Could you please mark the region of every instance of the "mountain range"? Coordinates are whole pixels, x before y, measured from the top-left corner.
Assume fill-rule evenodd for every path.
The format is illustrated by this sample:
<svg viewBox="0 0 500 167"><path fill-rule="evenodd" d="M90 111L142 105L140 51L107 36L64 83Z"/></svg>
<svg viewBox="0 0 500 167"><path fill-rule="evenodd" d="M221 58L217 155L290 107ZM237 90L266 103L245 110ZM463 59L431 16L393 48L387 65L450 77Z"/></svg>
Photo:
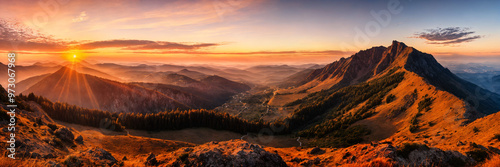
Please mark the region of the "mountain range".
<svg viewBox="0 0 500 167"><path fill-rule="evenodd" d="M476 110L486 114L490 114L500 110L500 96L475 85L458 77L440 64L434 59L432 55L421 52L400 42L394 41L391 46L387 47L382 46L360 51L348 58L344 58L327 65L323 68L317 69L308 73L302 73L302 80L296 81L296 88L279 90L284 94L292 92L306 92L311 93L331 89L336 89L372 80L381 76L390 70L402 69L415 75L422 79L425 83L444 91L448 92L461 99L471 103ZM477 100L477 102L471 100Z"/></svg>
<svg viewBox="0 0 500 167"><path fill-rule="evenodd" d="M22 107L20 117L22 133L33 133L33 135L23 135L24 147L20 151L33 157L65 164L75 162L113 165L120 164L132 166L154 165L167 166L196 166L201 164L217 166L237 162L250 164L284 166L474 166L500 155L500 138L499 127L500 95L480 87L459 77L443 66L431 55L420 51L401 42L393 41L389 47L379 46L358 52L347 58L342 58L321 68L301 68L289 66L259 66L245 69L232 73L261 73L270 76L288 73L277 81L268 82L269 88L264 90L217 75L205 73L182 66L151 66L147 65L125 66L111 64L87 65L94 74L123 73L117 77L121 82L81 72L84 68L59 67L55 72L36 76L25 80L36 84L19 83L28 89L22 92L45 96L48 100L34 96L20 97L19 102ZM112 124L121 127L120 123L142 127L149 125L169 125L175 126L200 125L209 122L222 131L213 131L219 135L205 135L209 143L197 144L166 140L158 133L151 134L156 139L133 136L142 133L150 133L124 127L127 131L107 135L89 127L68 124L62 125L49 119L45 110L61 108L50 107L51 101L63 101L85 107L123 113L119 115L97 110L74 110L78 112L87 112L85 118L90 124L96 121L90 118L94 113L105 120L113 120ZM278 140L279 136L270 136L266 134L278 134L293 140L294 145L282 148L265 145L272 143L260 141L266 148L251 142L250 138ZM238 113L232 114L203 110L195 111L170 111L175 109L184 110L222 105L226 107L233 103L240 109ZM252 128L235 137L236 140L220 141L220 135L230 135L228 131L244 125ZM247 121L242 118L246 112L257 112L261 115L273 115L269 121ZM172 133L190 136L200 136L191 129L187 131L179 130ZM137 73L147 79L128 82L126 78ZM202 67L211 72L228 73L224 70ZM252 105L265 106L267 110L252 110ZM7 117L2 105L0 115L3 121ZM65 111L68 120L79 117ZM211 114L221 120L203 120ZM49 153L56 157L71 154L65 159L51 157ZM124 143L141 143L139 148ZM99 141L96 136L106 143L96 146ZM269 96L269 101L257 99ZM0 89L0 94L6 94L4 89ZM38 146L48 149L32 149ZM67 125L75 128L64 129ZM41 115L41 120L33 118ZM117 161L116 156L124 157ZM83 137L74 137L73 133ZM492 77L496 81L500 77Z"/></svg>

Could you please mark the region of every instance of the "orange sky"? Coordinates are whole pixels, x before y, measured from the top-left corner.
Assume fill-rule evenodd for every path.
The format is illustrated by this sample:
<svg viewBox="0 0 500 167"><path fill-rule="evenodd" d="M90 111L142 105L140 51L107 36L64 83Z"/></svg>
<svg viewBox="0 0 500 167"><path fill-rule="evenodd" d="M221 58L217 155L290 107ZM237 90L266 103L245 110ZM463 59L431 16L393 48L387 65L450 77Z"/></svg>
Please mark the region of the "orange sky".
<svg viewBox="0 0 500 167"><path fill-rule="evenodd" d="M20 52L22 63L32 63L39 61L61 61L76 54L81 59L85 58L99 62L136 62L197 63L239 63L274 64L329 63L341 57L347 57L356 51L374 46L389 45L392 40L399 40L422 51L441 56L467 56L498 57L500 50L496 47L500 34L498 16L499 12L488 3L466 4L458 2L453 4L438 2L401 2L393 7L398 11L392 12L388 1L360 1L353 2L314 0L308 1L292 0L288 1L268 0L245 1L241 0L196 0L146 1L134 0L120 1L116 0L104 1L85 0L63 1L50 0L40 1L22 0L18 1L3 1L0 10L0 25L3 30L0 40L0 50ZM381 15L378 19L373 13L378 14L388 12L390 19ZM362 35L368 37L360 42ZM429 6L437 8L424 8Z"/></svg>

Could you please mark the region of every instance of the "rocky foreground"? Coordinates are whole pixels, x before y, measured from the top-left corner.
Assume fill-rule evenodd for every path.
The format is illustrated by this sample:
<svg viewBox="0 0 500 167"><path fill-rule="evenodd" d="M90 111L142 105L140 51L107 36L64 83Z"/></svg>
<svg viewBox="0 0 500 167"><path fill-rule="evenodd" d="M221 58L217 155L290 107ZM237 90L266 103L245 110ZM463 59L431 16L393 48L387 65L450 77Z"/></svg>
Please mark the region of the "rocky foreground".
<svg viewBox="0 0 500 167"><path fill-rule="evenodd" d="M1 166L260 166L378 166L473 166L479 164L478 161L498 157L500 151L494 147L480 145L470 141L457 143L475 152L464 153L444 150L434 147L430 147L424 143L394 144L390 141L380 142L373 142L369 144L359 144L345 148L304 148L300 147L280 148L266 147L241 140L235 140L215 142L215 141L199 145L187 143L118 134L109 135L95 129L81 131L54 122L42 112L35 109L33 112L21 112L17 114L18 129L16 160L12 160L5 157L0 158ZM2 117L0 135L7 140L6 122ZM1 145L6 147L6 143L2 141ZM496 144L498 139L490 141Z"/></svg>

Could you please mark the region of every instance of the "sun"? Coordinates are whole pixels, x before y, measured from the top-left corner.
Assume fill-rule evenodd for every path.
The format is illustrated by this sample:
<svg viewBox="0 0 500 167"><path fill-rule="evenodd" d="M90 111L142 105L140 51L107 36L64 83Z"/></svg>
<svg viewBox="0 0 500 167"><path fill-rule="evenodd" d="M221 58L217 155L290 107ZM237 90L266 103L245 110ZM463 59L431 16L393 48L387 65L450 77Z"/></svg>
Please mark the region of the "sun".
<svg viewBox="0 0 500 167"><path fill-rule="evenodd" d="M62 58L71 63L76 63L84 60L82 59L85 59L86 55L81 52L82 51L76 50L71 50L69 51L64 54L62 54Z"/></svg>
<svg viewBox="0 0 500 167"><path fill-rule="evenodd" d="M74 54L71 59L72 64L73 63L78 62L77 56L78 55Z"/></svg>

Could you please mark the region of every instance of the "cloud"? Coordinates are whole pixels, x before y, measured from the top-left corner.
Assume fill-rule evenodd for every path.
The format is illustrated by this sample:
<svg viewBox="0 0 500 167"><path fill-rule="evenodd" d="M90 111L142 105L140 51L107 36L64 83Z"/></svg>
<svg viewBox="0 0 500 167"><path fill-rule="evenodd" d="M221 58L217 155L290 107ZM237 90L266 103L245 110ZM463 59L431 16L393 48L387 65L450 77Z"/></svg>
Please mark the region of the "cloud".
<svg viewBox="0 0 500 167"><path fill-rule="evenodd" d="M273 55L290 55L288 56L297 55L332 55L336 56L341 55L350 55L355 53L353 52L346 52L338 50L334 50L312 51L269 51L247 52L216 52L196 51L187 50L183 51L152 51L154 52L148 51L135 51L132 53L141 54L184 54L205 55L253 55L251 56L258 55L263 55L268 56Z"/></svg>
<svg viewBox="0 0 500 167"><path fill-rule="evenodd" d="M79 49L88 50L96 49L100 48L119 47L128 47L133 46L144 45L154 43L154 41L144 40L107 40L105 41L93 41L77 45L76 47Z"/></svg>
<svg viewBox="0 0 500 167"><path fill-rule="evenodd" d="M71 49L88 50L103 48L119 48L123 50L192 50L221 45L216 43L180 43L164 41L141 40L131 39L121 39L97 41L67 41L55 38L51 36L45 35L26 26L18 22L6 20L0 18L0 50L32 51L55 52L64 52Z"/></svg>
<svg viewBox="0 0 500 167"><path fill-rule="evenodd" d="M447 45L452 44L456 44L468 42L481 38L481 36L479 35L472 35L476 33L468 28L456 27L447 27L449 28L444 28L428 29L424 31L426 32L419 32L414 34L416 35L412 37L414 38L418 38L422 39L427 40L427 43L432 44Z"/></svg>
<svg viewBox="0 0 500 167"><path fill-rule="evenodd" d="M84 21L88 19L88 17L86 13L86 11L84 11L80 13L80 15L74 18L73 17L73 22L75 22L75 23Z"/></svg>
<svg viewBox="0 0 500 167"><path fill-rule="evenodd" d="M61 40L56 39L51 36L44 35L39 32L32 29L18 22L8 20L0 19L0 50L20 50L43 51L57 51L66 49L66 42Z"/></svg>
<svg viewBox="0 0 500 167"><path fill-rule="evenodd" d="M171 50L175 49L184 50L192 50L199 49L205 47L217 46L221 44L211 43L205 43L189 44L172 42L162 41L138 40L108 40L104 41L94 41L82 44L75 46L79 49L89 50L94 49L103 48L116 47L121 48L124 50Z"/></svg>

